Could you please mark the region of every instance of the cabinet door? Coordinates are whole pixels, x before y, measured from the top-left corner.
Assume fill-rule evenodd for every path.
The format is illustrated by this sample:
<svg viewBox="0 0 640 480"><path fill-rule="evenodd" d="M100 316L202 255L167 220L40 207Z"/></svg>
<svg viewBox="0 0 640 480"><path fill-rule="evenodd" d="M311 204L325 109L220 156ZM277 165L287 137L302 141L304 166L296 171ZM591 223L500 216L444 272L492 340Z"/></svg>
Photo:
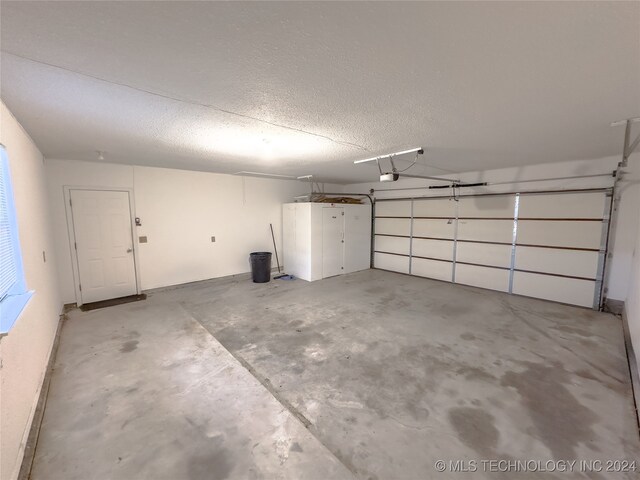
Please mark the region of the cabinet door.
<svg viewBox="0 0 640 480"><path fill-rule="evenodd" d="M323 212L322 259L322 277L325 278L334 276L343 273L344 259L344 208L322 208Z"/></svg>
<svg viewBox="0 0 640 480"><path fill-rule="evenodd" d="M347 205L342 208L344 208L345 235L344 252L344 273L350 273L371 268L371 210L369 205ZM384 237L380 236L379 239L386 238L394 240L392 237ZM403 240L408 242L408 239L397 239Z"/></svg>

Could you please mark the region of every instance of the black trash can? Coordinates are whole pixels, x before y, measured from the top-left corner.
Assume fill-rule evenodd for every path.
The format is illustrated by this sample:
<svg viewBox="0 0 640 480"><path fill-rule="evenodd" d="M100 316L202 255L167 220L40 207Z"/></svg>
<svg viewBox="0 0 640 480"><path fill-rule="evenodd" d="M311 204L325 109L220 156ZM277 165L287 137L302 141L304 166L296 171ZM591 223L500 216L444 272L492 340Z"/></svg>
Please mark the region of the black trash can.
<svg viewBox="0 0 640 480"><path fill-rule="evenodd" d="M250 260L253 283L265 283L270 281L271 277L271 262L272 252L252 252L250 255Z"/></svg>

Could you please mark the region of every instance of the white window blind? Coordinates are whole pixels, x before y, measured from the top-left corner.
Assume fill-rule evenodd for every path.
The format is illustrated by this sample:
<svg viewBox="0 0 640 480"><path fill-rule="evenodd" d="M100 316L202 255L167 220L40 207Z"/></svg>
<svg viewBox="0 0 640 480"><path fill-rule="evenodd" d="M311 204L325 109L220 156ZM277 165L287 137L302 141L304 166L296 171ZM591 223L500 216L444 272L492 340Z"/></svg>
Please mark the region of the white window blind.
<svg viewBox="0 0 640 480"><path fill-rule="evenodd" d="M16 284L17 280L17 272L15 248L13 244L13 240L14 236L12 236L9 206L9 198L10 192L7 166L4 161L0 165L0 301L9 293L12 286Z"/></svg>

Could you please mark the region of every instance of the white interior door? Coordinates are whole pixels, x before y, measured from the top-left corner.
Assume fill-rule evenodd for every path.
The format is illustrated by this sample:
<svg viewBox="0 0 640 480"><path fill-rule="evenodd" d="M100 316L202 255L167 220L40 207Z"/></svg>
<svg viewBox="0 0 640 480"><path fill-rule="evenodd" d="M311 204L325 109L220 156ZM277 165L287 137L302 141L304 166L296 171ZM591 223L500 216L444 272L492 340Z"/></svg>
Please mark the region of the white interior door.
<svg viewBox="0 0 640 480"><path fill-rule="evenodd" d="M344 208L323 208L323 241L322 245L323 257L322 261L323 269L323 278L339 275L343 273L344 261Z"/></svg>
<svg viewBox="0 0 640 480"><path fill-rule="evenodd" d="M79 274L81 299L83 304L103 300L133 295L137 293L135 262L134 258L129 193L125 191L70 190L70 194Z"/></svg>

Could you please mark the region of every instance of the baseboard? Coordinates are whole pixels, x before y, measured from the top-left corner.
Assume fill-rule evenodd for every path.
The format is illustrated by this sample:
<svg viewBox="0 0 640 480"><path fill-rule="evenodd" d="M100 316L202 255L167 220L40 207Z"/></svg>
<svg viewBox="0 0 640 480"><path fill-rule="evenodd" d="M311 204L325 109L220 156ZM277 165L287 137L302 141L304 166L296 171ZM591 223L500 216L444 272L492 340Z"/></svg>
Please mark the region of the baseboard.
<svg viewBox="0 0 640 480"><path fill-rule="evenodd" d="M624 311L624 305L625 305L624 301L611 299L606 299L604 306L604 311L610 313L617 315L622 315Z"/></svg>
<svg viewBox="0 0 640 480"><path fill-rule="evenodd" d="M636 419L639 432L640 434L640 375L639 375L637 359L633 345L631 341L626 308L622 308L622 319L625 345L630 373L633 398L635 407Z"/></svg>
<svg viewBox="0 0 640 480"><path fill-rule="evenodd" d="M240 273L233 274L217 277L213 277L205 279L169 285L147 288L142 290L143 293L149 294L153 294L176 289L218 280L224 280L237 279L238 281L251 280L251 272L242 272ZM278 271L277 267L271 267L271 274L277 274ZM281 272L285 272L284 267L280 267ZM74 306L76 304L68 304Z"/></svg>
<svg viewBox="0 0 640 480"><path fill-rule="evenodd" d="M75 303L68 303L63 305L63 315L67 313L72 310L77 308L77 303L73 302Z"/></svg>
<svg viewBox="0 0 640 480"><path fill-rule="evenodd" d="M44 414L54 364L57 353L63 323L66 319L66 308L64 308L59 320L49 356L41 387L38 394L38 398L31 421L31 423L24 449L23 457L18 475L16 480L29 480L35 456L35 452Z"/></svg>

